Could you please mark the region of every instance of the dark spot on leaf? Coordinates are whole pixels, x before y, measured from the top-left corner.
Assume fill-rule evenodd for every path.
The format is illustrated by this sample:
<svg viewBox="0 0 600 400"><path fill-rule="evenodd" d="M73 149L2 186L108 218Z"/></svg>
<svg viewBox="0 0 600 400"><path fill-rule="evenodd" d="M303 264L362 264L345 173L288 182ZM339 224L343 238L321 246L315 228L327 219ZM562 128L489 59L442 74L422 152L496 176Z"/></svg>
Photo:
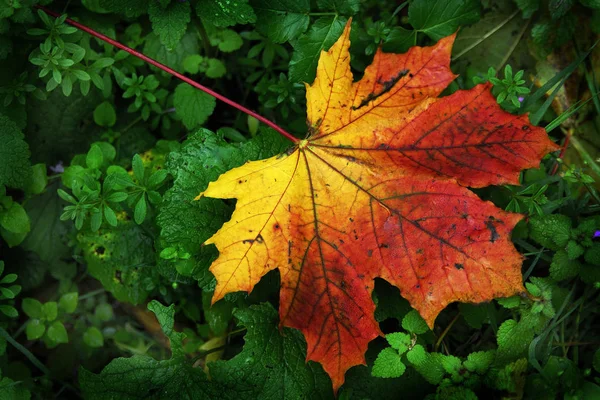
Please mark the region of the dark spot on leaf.
<svg viewBox="0 0 600 400"><path fill-rule="evenodd" d="M495 218L491 217L490 218L489 220L485 222L486 227L490 232L491 236L490 238L490 242L494 243L496 240L500 238L500 237L493 222Z"/></svg>
<svg viewBox="0 0 600 400"><path fill-rule="evenodd" d="M464 267L464 265L460 263L455 263L455 268L458 270L462 270Z"/></svg>
<svg viewBox="0 0 600 400"><path fill-rule="evenodd" d="M525 125L523 125L522 128L523 131L525 131L529 130L529 126Z"/></svg>
<svg viewBox="0 0 600 400"><path fill-rule="evenodd" d="M419 247L416 251L417 254L422 254L424 253L424 249L420 248Z"/></svg>
<svg viewBox="0 0 600 400"><path fill-rule="evenodd" d="M371 93L365 98L361 102L358 106L353 106L351 110L356 110L361 108L365 106L370 102L383 95L390 91L395 84L403 77L409 73L409 69L404 69L387 81L383 82L379 81L377 82L383 86L379 93Z"/></svg>

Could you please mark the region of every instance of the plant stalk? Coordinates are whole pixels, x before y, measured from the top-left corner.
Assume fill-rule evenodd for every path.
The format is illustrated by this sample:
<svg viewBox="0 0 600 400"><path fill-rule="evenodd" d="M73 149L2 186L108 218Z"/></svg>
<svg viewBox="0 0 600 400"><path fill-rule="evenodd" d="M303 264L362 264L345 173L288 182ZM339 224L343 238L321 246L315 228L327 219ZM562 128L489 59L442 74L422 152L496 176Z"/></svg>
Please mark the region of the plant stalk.
<svg viewBox="0 0 600 400"><path fill-rule="evenodd" d="M109 44L127 52L183 81L200 90L233 107L253 117L262 122L293 142L295 143L299 141L298 139L273 122L243 106L216 92L202 85L159 62L131 48L96 31L71 19L67 18L65 22L72 26L85 32ZM35 7L56 18L61 15L54 12L43 6L37 5Z"/></svg>

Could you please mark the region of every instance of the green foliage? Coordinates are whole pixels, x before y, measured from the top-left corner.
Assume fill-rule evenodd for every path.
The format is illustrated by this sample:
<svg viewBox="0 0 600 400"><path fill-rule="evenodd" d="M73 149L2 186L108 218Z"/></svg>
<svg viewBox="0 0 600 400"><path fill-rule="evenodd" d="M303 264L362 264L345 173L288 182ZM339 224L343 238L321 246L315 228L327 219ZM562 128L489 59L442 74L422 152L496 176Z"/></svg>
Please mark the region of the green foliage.
<svg viewBox="0 0 600 400"><path fill-rule="evenodd" d="M215 281L208 268L217 255L216 247L202 244L230 218L235 201L196 197L223 172L247 162L286 152L289 142L274 131L161 70L70 26L63 14L57 19L34 7L38 0L0 1L0 326L0 398L75 398L332 399L331 382L318 363L306 362L306 343L298 330L280 329L277 302L280 276L268 273L251 294L237 293L211 305ZM320 54L327 51L352 17L351 52L353 74L360 76L377 50L405 53L413 45L430 46L442 37L456 33L451 65L458 77L443 95L488 81L499 104L512 114L529 113L532 122L543 124L558 143L569 137L561 156L549 155L538 168L523 172L520 184L476 189L478 195L506 210L526 214L511 235L523 257L524 292L488 303L448 305L431 330L395 287L376 279L373 299L383 336L370 343L365 365L350 369L337 396L342 399L392 398L437 399L512 398L597 398L600 391L600 352L596 351L600 278L600 232L598 181L598 64L597 49L585 57L598 32L600 5L596 0L564 1L514 0L414 0L407 2L309 0L88 0L73 3L47 0L39 2L131 47L272 120L300 138L306 135L305 85L313 82ZM71 373L79 369L79 382Z"/></svg>

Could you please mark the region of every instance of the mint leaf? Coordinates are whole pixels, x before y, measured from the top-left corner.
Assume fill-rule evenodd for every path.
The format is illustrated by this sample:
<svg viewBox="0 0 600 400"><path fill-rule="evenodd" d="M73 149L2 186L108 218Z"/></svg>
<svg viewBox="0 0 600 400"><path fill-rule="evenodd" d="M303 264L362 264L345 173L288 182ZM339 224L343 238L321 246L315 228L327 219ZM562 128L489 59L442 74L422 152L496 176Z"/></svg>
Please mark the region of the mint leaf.
<svg viewBox="0 0 600 400"><path fill-rule="evenodd" d="M132 399L179 400L208 399L219 399L219 393L212 390L213 385L208 381L201 368L193 368L190 361L185 356L182 349L182 342L184 334L173 331L174 319L174 306L165 307L156 301L152 301L147 307L156 314L162 328L170 339L172 354L172 358L168 360L158 361L148 356L141 356L137 355L130 358L118 358L112 361L98 374L94 374L81 367L79 374L79 380L85 398L93 400Z"/></svg>
<svg viewBox="0 0 600 400"><path fill-rule="evenodd" d="M256 22L256 16L253 9L247 2L247 0L199 0L196 6L196 11L198 16L218 27L226 27L238 24L244 24Z"/></svg>
<svg viewBox="0 0 600 400"><path fill-rule="evenodd" d="M554 280L559 281L569 279L577 276L580 270L581 266L580 262L576 260L573 260L569 257L567 252L563 250L558 250L554 255L550 267L550 275Z"/></svg>
<svg viewBox="0 0 600 400"><path fill-rule="evenodd" d="M288 41L297 37L307 29L309 24L310 0L252 0L252 4L257 16L256 30L260 33L266 36L276 43L281 43Z"/></svg>
<svg viewBox="0 0 600 400"><path fill-rule="evenodd" d="M174 69L178 70L182 69L184 59L191 54L198 54L199 52L198 35L190 31L184 34L184 35L176 47L171 50L167 49L167 47L163 45L160 39L156 34L152 33L146 36L143 52L150 57L154 58L158 61Z"/></svg>
<svg viewBox="0 0 600 400"><path fill-rule="evenodd" d="M188 2L174 1L165 8L161 7L157 2L150 2L148 9L149 18L152 23L153 30L160 38L165 47L170 50L174 49L186 32L187 26L191 19L190 14L190 6Z"/></svg>
<svg viewBox="0 0 600 400"><path fill-rule="evenodd" d="M227 144L220 133L215 134L205 129L200 129L183 143L181 149L170 153L167 159L166 168L174 179L173 187L165 193L157 218L157 223L161 229L160 242L163 248L181 246L185 252L192 254L196 266L191 274L196 279L201 280L201 285L210 290L209 284L214 280L208 270L211 261L218 254L214 246L202 246L202 243L218 230L231 214L231 207L221 200L210 198L202 198L197 201L193 199L222 173L247 161L265 158L282 152L290 143L274 131L269 129L259 134L251 140L240 144ZM168 261L161 260L161 273L177 273Z"/></svg>
<svg viewBox="0 0 600 400"><path fill-rule="evenodd" d="M9 208L4 210L0 210L0 226L10 232L15 233L26 233L30 231L30 221L28 216L24 208L20 204L16 202L12 202Z"/></svg>
<svg viewBox="0 0 600 400"><path fill-rule="evenodd" d="M302 35L293 44L294 51L289 66L289 77L291 82L301 82L312 83L315 78L318 61L322 51L327 51L341 34L348 19L341 17L322 17L315 21L308 32Z"/></svg>
<svg viewBox="0 0 600 400"><path fill-rule="evenodd" d="M30 156L29 147L24 140L24 135L13 121L4 115L0 115L0 161L0 185L16 188L24 188L28 182L31 176L31 165L29 159Z"/></svg>
<svg viewBox="0 0 600 400"><path fill-rule="evenodd" d="M416 310L412 310L406 314L402 320L402 327L406 330L412 333L417 334L423 334L429 331L429 327L428 327L426 322Z"/></svg>
<svg viewBox="0 0 600 400"><path fill-rule="evenodd" d="M450 35L456 32L459 26L464 25L471 24L478 21L480 17L480 2L475 0L462 0L450 2L446 0L416 0L411 2L408 11L409 23L418 31L424 33L432 39L437 40Z"/></svg>
<svg viewBox="0 0 600 400"><path fill-rule="evenodd" d="M384 348L379 354L372 369L372 374L374 377L385 378L397 378L403 375L406 369L406 367L401 360L401 357L398 352L391 348Z"/></svg>
<svg viewBox="0 0 600 400"><path fill-rule="evenodd" d="M568 216L560 214L554 214L550 215L546 215L533 217L530 220L530 238L543 246L553 250L559 250L564 249L570 239L571 231L571 220Z"/></svg>
<svg viewBox="0 0 600 400"><path fill-rule="evenodd" d="M181 83L176 87L174 95L174 102L176 113L182 120L187 129L192 129L204 123L214 110L216 103L215 99L211 96L185 83Z"/></svg>
<svg viewBox="0 0 600 400"><path fill-rule="evenodd" d="M244 338L246 343L242 352L229 361L216 361L208 364L212 381L227 388L227 398L236 399L242 398L247 399L329 399L333 398L330 381L320 365L305 361L306 344L300 332L286 327L281 334L278 325L278 313L268 302L242 310L236 310L235 315L248 330Z"/></svg>

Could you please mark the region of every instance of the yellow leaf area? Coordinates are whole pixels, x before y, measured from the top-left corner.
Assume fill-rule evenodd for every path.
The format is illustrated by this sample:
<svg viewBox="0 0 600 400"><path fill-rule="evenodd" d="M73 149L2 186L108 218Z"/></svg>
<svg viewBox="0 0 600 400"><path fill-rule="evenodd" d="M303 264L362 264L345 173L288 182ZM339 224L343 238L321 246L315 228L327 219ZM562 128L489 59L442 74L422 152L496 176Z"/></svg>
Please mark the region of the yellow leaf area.
<svg viewBox="0 0 600 400"><path fill-rule="evenodd" d="M507 183L517 184L520 170L538 165L541 157L558 147L549 140L544 130L530 125L526 116L514 116L501 110L485 84L438 99L438 95L455 77L449 67L453 36L442 39L433 47L415 47L401 55L378 52L361 80L354 82L350 67L349 23L338 41L320 57L316 79L307 89L309 136L285 154L249 163L225 173L199 196L238 199L232 218L207 243L214 243L221 254L210 268L217 281L213 302L234 291L250 292L265 273L278 268L281 276L280 324L302 330L307 342L307 360L319 361L331 378L335 391L343 384L345 372L354 365L364 364L368 343L382 333L374 317L375 306L371 297L376 276L394 284L431 327L440 311L452 301L481 302L522 292L521 257L510 240L510 232L522 216L505 212L465 188Z"/></svg>

